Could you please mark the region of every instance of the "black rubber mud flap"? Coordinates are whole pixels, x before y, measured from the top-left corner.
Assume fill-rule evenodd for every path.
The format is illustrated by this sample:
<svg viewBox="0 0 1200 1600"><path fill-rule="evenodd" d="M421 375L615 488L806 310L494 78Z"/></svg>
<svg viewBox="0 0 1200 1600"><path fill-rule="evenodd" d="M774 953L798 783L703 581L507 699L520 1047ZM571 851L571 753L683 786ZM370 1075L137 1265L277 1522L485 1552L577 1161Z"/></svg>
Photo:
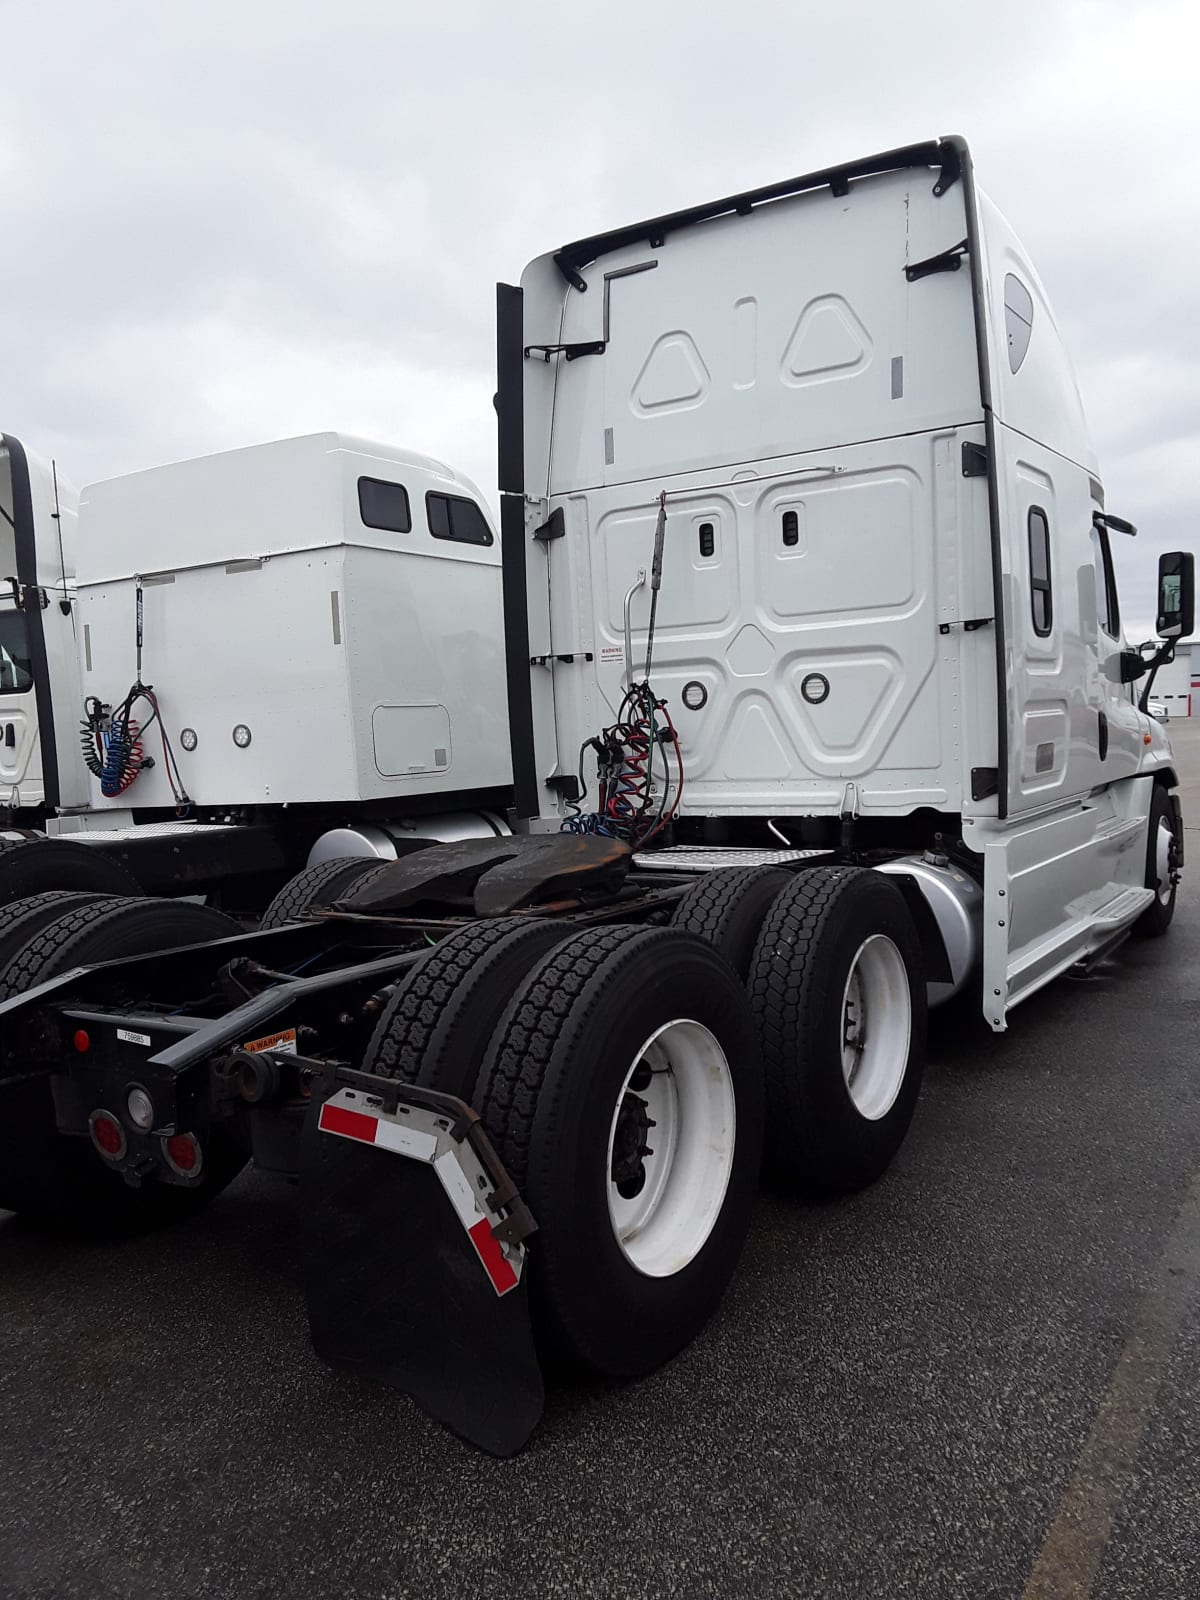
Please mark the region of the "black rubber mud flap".
<svg viewBox="0 0 1200 1600"><path fill-rule="evenodd" d="M317 1355L329 1364L383 1381L410 1396L427 1414L473 1446L503 1458L522 1449L543 1413L544 1391L529 1315L527 1265L523 1244L503 1253L480 1204L473 1228L461 1213L492 1180L451 1115L437 1115L408 1098L423 1093L403 1088L401 1106L389 1115L378 1096L345 1088L310 1112L303 1137L301 1184L304 1219L303 1281L312 1339ZM463 1103L425 1091L423 1098L459 1108L477 1126L477 1120ZM438 1139L436 1162L426 1140ZM525 1211L518 1200L507 1216Z"/></svg>

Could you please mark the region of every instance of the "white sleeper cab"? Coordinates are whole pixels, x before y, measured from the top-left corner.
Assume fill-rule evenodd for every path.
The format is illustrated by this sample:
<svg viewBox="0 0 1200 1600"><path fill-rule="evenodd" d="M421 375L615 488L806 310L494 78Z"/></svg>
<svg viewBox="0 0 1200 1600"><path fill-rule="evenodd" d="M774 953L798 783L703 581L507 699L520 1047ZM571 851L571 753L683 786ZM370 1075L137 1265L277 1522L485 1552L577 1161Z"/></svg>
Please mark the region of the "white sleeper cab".
<svg viewBox="0 0 1200 1600"><path fill-rule="evenodd" d="M911 872L946 934L960 987L970 973L994 1029L1021 998L1134 926L1163 921L1183 851L1166 734L1135 693L1147 665L1125 645L1110 544L1135 530L1108 508L1069 358L1037 271L999 210L976 188L966 146L951 138L583 240L531 263L518 290L501 290L501 470L513 550L518 517L529 640L509 638L518 806L540 828L596 813L598 732L620 723L629 685L645 677L678 731L679 783L669 802L677 845L839 847L890 872Z"/></svg>
<svg viewBox="0 0 1200 1600"><path fill-rule="evenodd" d="M84 586L97 696L142 673L196 740L178 772L211 797L389 807L400 788L497 781L512 748L511 831L363 855L361 817L282 890L257 931L184 901L110 900L0 915L0 1206L111 1233L199 1209L248 1161L300 1183L305 1305L319 1356L394 1385L465 1439L499 1456L521 1449L543 1409L543 1358L614 1379L645 1375L683 1349L720 1302L749 1230L762 1167L800 1194L848 1195L883 1175L906 1137L924 1074L927 1007L959 994L999 1030L1016 1004L1058 973L1171 923L1184 843L1170 745L1146 708L1156 672L1193 627L1193 560L1183 552L1160 558L1157 643L1145 655L1124 645L1111 545L1135 529L1107 505L1066 354L1037 274L1000 214L976 191L966 145L944 138L578 240L536 260L498 295L499 544L445 545L460 513L479 531L487 520L466 486L434 464L332 439L275 446L270 480L227 458L229 495L193 485L145 499L140 523L165 528L153 572L121 547L126 513L89 490L84 518L105 515L105 571ZM403 483L414 527L376 520ZM418 771L391 754L407 717ZM503 626L490 620L485 587L502 584ZM192 516L201 501L223 509L207 533ZM240 499L235 543L219 536Z"/></svg>

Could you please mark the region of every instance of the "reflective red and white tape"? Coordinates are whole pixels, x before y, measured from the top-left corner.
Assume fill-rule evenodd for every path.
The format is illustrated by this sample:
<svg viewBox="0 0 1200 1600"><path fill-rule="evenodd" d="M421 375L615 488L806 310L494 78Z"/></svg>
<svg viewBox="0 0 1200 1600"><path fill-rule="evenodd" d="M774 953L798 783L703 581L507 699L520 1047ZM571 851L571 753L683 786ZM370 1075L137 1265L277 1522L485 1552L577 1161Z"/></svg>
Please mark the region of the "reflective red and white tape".
<svg viewBox="0 0 1200 1600"><path fill-rule="evenodd" d="M491 1224L480 1208L471 1180L453 1144L438 1155L438 1135L392 1117L355 1096L353 1105L346 1103L352 1092L343 1090L321 1105L318 1126L321 1131L394 1152L432 1166L497 1295L503 1296L518 1285L524 1252L518 1247L515 1267L492 1232Z"/></svg>

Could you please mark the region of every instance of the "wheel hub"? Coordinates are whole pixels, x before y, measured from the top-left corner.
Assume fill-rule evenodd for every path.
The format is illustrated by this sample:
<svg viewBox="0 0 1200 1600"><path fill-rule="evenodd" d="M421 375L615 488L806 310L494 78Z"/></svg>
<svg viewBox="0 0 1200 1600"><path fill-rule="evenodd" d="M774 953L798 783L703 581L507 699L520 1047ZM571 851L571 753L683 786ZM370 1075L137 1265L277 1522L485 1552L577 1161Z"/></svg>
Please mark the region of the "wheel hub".
<svg viewBox="0 0 1200 1600"><path fill-rule="evenodd" d="M613 1143L611 1179L623 1199L632 1199L645 1188L646 1177L645 1160L655 1152L647 1142L648 1131L657 1125L648 1113L648 1102L636 1093L627 1092L624 1096L618 1113Z"/></svg>
<svg viewBox="0 0 1200 1600"><path fill-rule="evenodd" d="M875 934L864 940L852 962L844 990L841 1014L841 1062L845 1085L855 1109L869 1121L884 1116L895 1101L906 1075L910 1043L912 1011L907 973L898 947L887 935Z"/></svg>
<svg viewBox="0 0 1200 1600"><path fill-rule="evenodd" d="M1168 904L1179 878L1176 841L1174 830L1167 820L1160 820L1156 845L1156 873L1158 898L1163 905Z"/></svg>
<svg viewBox="0 0 1200 1600"><path fill-rule="evenodd" d="M843 1044L845 1072L848 1086L852 1084L861 1066L867 1039L866 999L857 967L850 978L843 1015Z"/></svg>
<svg viewBox="0 0 1200 1600"><path fill-rule="evenodd" d="M720 1044L706 1026L682 1017L662 1025L637 1052L615 1098L604 1169L610 1222L618 1248L635 1269L651 1277L666 1277L683 1270L701 1250L720 1213L733 1164L736 1129L736 1111L731 1070Z"/></svg>

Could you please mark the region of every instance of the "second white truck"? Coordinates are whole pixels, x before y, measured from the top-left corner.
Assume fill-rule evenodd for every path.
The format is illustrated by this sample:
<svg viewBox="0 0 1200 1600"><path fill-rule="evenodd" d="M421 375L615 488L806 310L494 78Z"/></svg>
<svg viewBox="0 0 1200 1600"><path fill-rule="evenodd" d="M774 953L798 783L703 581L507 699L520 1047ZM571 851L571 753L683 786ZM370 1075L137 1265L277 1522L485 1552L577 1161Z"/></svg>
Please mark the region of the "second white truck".
<svg viewBox="0 0 1200 1600"><path fill-rule="evenodd" d="M217 903L259 913L295 867L353 853L379 860L417 840L504 832L510 780L503 668L499 551L488 510L477 489L452 468L425 456L328 432L229 451L96 483L77 498L64 489L62 524L54 517L49 470L36 469L26 541L36 576L0 597L0 617L19 659L7 734L0 719L0 756L22 769L10 786L8 847L0 850L0 904L41 891L203 893Z"/></svg>

